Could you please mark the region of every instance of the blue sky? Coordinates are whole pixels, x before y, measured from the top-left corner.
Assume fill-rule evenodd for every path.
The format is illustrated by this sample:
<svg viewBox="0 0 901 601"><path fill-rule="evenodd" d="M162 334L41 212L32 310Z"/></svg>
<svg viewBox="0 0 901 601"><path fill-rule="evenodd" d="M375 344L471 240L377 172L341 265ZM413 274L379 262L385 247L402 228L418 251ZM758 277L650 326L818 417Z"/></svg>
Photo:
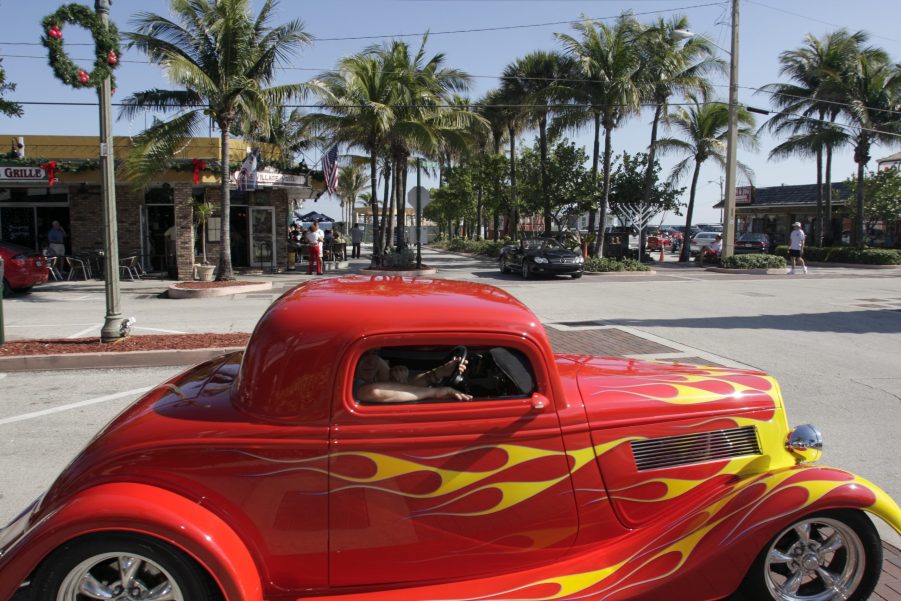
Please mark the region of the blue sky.
<svg viewBox="0 0 901 601"><path fill-rule="evenodd" d="M477 98L498 84L497 75L513 60L533 50L558 48L552 33L570 29L564 24L483 32L438 34L445 31L567 21L586 15L593 18L614 17L630 9L644 22L676 12L689 16L692 31L708 36L720 47L729 49L729 3L704 0L569 1L513 0L336 0L328 3L282 0L275 20L302 19L308 32L322 39L298 54L279 78L284 82L304 80L334 66L337 59L380 41L376 39L331 41L323 38L381 36L432 31L428 50L445 53L448 65L462 69L475 76L471 97ZM840 27L870 32L872 43L885 49L896 60L901 60L901 2L886 0L851 2L844 0L743 0L741 9L740 102L767 109L768 97L753 93L755 87L778 80L778 53L800 46L807 32L819 36ZM19 89L6 97L22 101L93 101L92 92L71 90L53 78L40 42L40 20L61 5L59 0L0 0L5 25L0 36L0 51L8 80L16 83ZM94 135L98 129L96 108L90 107L27 106L23 119L0 118L0 133ZM759 153L741 152L739 159L754 168L756 186L772 186L815 182L813 160L767 161L767 153L778 142L763 136ZM119 98L134 91L168 85L160 69L137 61L145 60L137 51L128 51L117 73ZM718 199L721 170L711 163L701 171L696 222L717 220L720 213L710 208ZM649 111L629 120L614 135L614 152L645 150L650 134ZM167 0L113 0L112 19L126 32L133 12L141 9L168 15ZM849 148L837 154L833 177L843 179L854 171L853 152ZM145 119L116 122L116 135L134 135L144 129ZM87 43L87 33L69 25L64 31L67 44ZM898 151L900 146L875 148L872 154L876 158ZM74 58L89 56L87 47L69 46ZM728 80L715 81L719 96L727 98ZM580 143L590 145L589 133L572 136ZM674 160L663 159L666 174Z"/></svg>

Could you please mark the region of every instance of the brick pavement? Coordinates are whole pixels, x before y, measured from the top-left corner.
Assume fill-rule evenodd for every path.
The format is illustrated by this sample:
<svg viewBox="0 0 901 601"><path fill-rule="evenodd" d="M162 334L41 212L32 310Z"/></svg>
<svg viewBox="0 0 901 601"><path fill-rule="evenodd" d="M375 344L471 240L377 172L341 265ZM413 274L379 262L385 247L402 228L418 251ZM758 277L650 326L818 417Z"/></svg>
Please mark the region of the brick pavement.
<svg viewBox="0 0 901 601"><path fill-rule="evenodd" d="M602 327L600 322L584 321L586 322L563 322L557 325L581 329L564 330L558 329L549 324L546 330L552 346L555 352L571 354L589 354L603 356L633 356L645 354L650 355L679 352L678 350L613 327ZM901 601L901 550L883 542L884 559L879 584L870 598L871 601ZM680 362L710 364L709 360L688 356L675 359Z"/></svg>

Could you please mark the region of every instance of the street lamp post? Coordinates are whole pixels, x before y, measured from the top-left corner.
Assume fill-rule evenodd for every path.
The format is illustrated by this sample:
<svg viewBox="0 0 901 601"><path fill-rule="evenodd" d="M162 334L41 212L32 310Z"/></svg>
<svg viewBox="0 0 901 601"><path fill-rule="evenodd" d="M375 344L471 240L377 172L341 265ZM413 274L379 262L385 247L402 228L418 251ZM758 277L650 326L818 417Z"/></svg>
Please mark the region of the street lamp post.
<svg viewBox="0 0 901 601"><path fill-rule="evenodd" d="M708 180L707 184L714 183L719 183L720 192L721 214L720 221L722 225L724 214L723 206L725 202L723 185L724 187L724 179L721 175L718 180Z"/></svg>
<svg viewBox="0 0 901 601"><path fill-rule="evenodd" d="M106 311L105 321L101 331L101 340L105 342L111 341L122 337L122 317L120 310L118 242L115 182L114 152L112 132L111 93L111 79L106 77L98 90L100 109L100 147L101 183L103 202L104 230L104 260ZM95 0L95 10L100 16L104 27L108 26L110 6L113 0Z"/></svg>
<svg viewBox="0 0 901 601"><path fill-rule="evenodd" d="M724 213L723 218L724 224L722 255L725 258L733 255L735 235L736 165L738 122L738 67L739 45L739 0L732 0L730 74L728 115L727 155L725 181Z"/></svg>

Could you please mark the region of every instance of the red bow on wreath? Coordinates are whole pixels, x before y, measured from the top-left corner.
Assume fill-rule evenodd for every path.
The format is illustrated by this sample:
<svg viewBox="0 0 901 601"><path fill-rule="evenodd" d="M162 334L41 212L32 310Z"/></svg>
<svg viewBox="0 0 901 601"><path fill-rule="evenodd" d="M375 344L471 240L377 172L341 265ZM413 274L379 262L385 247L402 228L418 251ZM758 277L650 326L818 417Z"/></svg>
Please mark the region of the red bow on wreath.
<svg viewBox="0 0 901 601"><path fill-rule="evenodd" d="M196 185L200 183L200 171L206 168L206 164L205 161L194 158L192 161L193 170L193 183Z"/></svg>
<svg viewBox="0 0 901 601"><path fill-rule="evenodd" d="M47 172L48 184L49 186L53 186L56 179L55 172L57 168L57 163L54 161L50 161L41 165L41 167Z"/></svg>

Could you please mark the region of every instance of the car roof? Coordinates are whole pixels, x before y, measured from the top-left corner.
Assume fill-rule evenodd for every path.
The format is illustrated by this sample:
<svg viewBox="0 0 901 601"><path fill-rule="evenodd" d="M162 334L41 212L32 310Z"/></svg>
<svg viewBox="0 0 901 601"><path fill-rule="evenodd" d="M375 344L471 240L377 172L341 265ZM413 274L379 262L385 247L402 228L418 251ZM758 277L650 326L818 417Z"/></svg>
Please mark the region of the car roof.
<svg viewBox="0 0 901 601"><path fill-rule="evenodd" d="M269 307L255 328L242 360L235 391L235 402L254 414L295 421L323 418L316 411L329 410L334 374L345 351L355 342L369 335L427 332L460 332L462 344L467 332L513 333L536 341L551 353L542 324L528 308L508 293L496 287L475 283L419 277L374 275L336 277L307 282L285 293ZM303 403L298 402L298 387L303 389ZM298 384L294 379L301 379L306 383Z"/></svg>

